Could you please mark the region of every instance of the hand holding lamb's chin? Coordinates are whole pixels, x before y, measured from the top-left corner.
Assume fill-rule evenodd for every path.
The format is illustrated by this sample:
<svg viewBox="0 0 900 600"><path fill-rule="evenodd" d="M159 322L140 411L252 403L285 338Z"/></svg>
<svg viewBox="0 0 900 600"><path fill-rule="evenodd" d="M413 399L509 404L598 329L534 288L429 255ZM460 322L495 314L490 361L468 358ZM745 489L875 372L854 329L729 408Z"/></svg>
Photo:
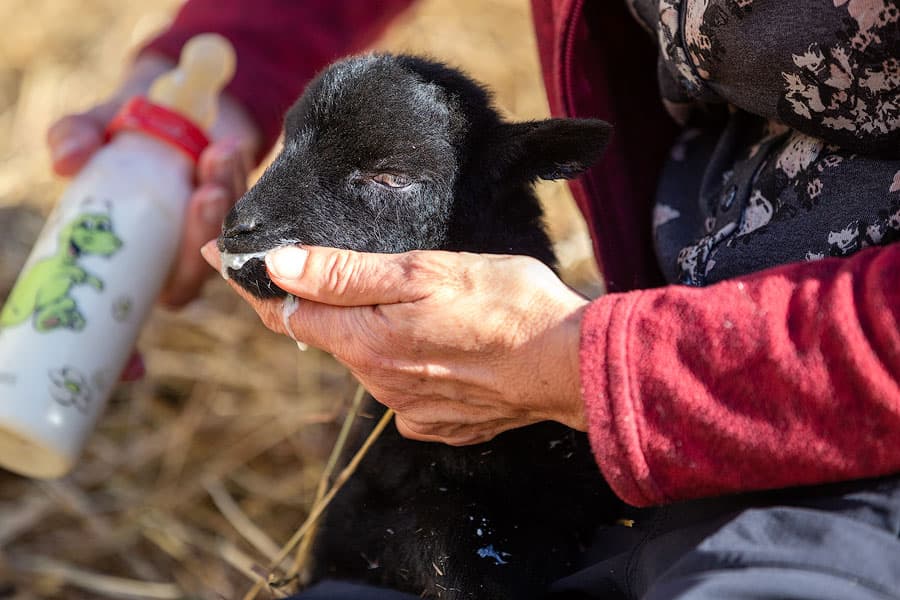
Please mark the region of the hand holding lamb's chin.
<svg viewBox="0 0 900 600"><path fill-rule="evenodd" d="M528 257L427 251L393 254L372 254L318 247L292 248L267 255L268 274L279 287L303 300L286 316L282 299L258 299L237 285L231 284L256 311L268 328L330 352L349 367L376 399L397 411L397 427L405 437L462 446L486 441L506 430L550 419L581 430L586 428L579 391L578 354L580 320L587 301L562 283L548 267ZM213 267L220 268L218 251L209 243L203 253Z"/></svg>

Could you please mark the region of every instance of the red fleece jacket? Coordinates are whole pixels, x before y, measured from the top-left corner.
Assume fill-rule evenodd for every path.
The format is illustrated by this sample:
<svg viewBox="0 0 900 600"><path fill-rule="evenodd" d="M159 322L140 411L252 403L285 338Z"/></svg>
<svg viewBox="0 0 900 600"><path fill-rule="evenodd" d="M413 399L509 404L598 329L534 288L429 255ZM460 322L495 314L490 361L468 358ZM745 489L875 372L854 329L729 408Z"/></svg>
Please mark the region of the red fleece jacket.
<svg viewBox="0 0 900 600"><path fill-rule="evenodd" d="M612 487L627 502L641 506L709 495L871 477L900 471L900 244L863 251L849 258L787 265L703 288L662 286L651 244L650 212L657 174L675 133L656 93L655 48L619 1L532 0L536 30L552 112L560 116L597 116L615 124L615 139L600 164L571 187L592 231L595 249L611 293L591 303L582 324L581 375L590 436L598 464ZM170 29L147 47L174 57L187 37L203 31L217 31L229 37L239 52L238 74L228 90L248 108L271 144L277 136L282 114L316 70L338 56L360 48L378 34L388 19L413 2L406 0L359 2L331 0L188 0Z"/></svg>

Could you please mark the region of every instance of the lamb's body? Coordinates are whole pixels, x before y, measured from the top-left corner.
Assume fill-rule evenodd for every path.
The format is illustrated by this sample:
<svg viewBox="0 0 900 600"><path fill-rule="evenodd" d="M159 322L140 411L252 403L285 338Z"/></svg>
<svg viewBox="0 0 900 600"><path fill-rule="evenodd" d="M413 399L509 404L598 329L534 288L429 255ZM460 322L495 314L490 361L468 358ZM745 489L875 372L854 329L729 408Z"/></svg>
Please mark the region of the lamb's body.
<svg viewBox="0 0 900 600"><path fill-rule="evenodd" d="M436 598L468 598L477 599L538 597L548 582L574 570L597 525L615 515L609 510L614 502L590 456L586 436L557 423L544 423L504 433L488 443L459 448L411 441L400 437L395 428L388 428L340 497L340 502L328 512L316 545L316 577L363 580Z"/></svg>
<svg viewBox="0 0 900 600"><path fill-rule="evenodd" d="M481 88L453 69L411 57L369 56L337 63L315 80L287 115L285 149L229 216L219 247L230 252L254 252L293 242L379 252L437 249L530 255L552 265L553 255L541 222L541 209L530 187L533 179L571 176L585 169L600 154L609 130L602 122L554 120L519 124L502 124ZM504 433L488 443L462 448L406 440L389 427L327 513L314 549L314 579L325 577L366 581L436 598L524 598L540 596L546 584L576 567L583 548L599 523L614 518L616 502L594 464L586 436L555 423L544 423ZM269 281L262 262L254 259L232 277L260 297L284 294Z"/></svg>

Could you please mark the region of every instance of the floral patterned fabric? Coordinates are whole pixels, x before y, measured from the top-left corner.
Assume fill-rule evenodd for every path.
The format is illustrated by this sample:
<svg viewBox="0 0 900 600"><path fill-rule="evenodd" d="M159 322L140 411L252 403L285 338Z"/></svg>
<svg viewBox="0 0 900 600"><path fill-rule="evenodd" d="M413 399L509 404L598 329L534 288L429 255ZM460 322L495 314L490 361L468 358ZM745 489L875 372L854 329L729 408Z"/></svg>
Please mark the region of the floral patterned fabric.
<svg viewBox="0 0 900 600"><path fill-rule="evenodd" d="M660 49L659 87L670 113L687 126L661 178L654 223L654 235L661 265L670 281L699 286L787 262L849 255L865 247L900 240L900 8L895 0L628 0L633 13L658 41Z"/></svg>

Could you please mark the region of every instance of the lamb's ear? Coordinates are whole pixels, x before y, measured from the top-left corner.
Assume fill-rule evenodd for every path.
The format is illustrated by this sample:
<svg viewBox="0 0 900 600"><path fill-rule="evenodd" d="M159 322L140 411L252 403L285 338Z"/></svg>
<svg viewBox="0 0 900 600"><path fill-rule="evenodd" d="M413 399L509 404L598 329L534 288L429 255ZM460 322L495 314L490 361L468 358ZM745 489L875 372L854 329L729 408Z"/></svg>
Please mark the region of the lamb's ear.
<svg viewBox="0 0 900 600"><path fill-rule="evenodd" d="M587 169L598 160L609 141L613 127L604 121L593 119L569 119L555 118L539 121L503 124L499 127L493 140L487 160L497 165L500 169L499 176L529 179L566 179L573 178Z"/></svg>

